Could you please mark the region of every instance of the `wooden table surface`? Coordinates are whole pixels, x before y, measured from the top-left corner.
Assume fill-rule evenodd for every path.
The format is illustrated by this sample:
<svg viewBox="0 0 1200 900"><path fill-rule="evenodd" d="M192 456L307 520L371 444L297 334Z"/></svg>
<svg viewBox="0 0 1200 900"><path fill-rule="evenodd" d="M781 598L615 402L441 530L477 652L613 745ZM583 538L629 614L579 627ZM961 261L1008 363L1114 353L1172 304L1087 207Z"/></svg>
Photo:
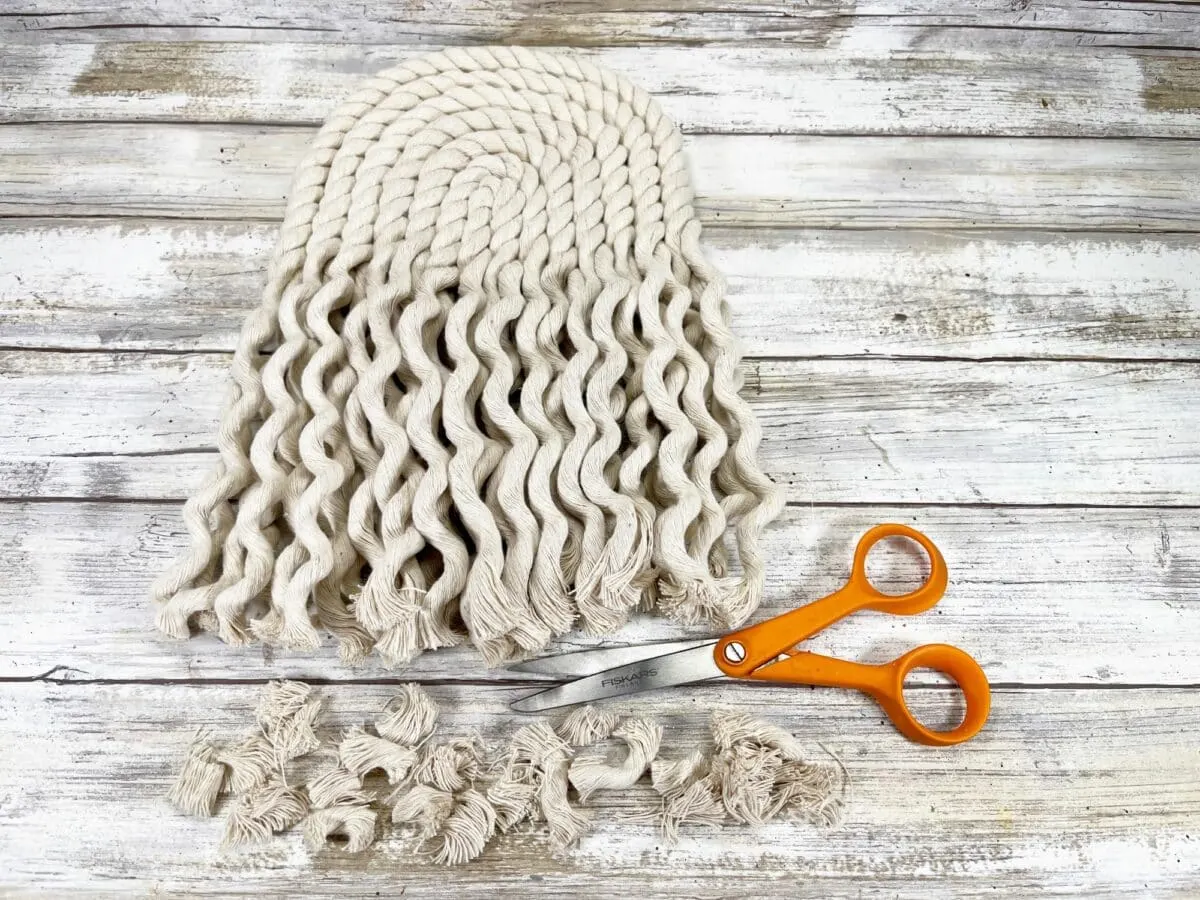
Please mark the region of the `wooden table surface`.
<svg viewBox="0 0 1200 900"><path fill-rule="evenodd" d="M5 0L0 22L0 894L73 895L757 897L1200 897L1200 5L1160 0L764 0L751 4L665 0L328 0L293 4L268 0ZM867 613L821 637L820 648L877 661L927 639L956 643L978 656L996 688L987 730L966 746L938 751L905 743L865 698L843 692L725 686L638 697L619 708L661 714L670 750L697 741L711 709L748 708L840 756L852 779L843 824L690 830L671 848L649 826L620 820L647 798L601 800L594 829L571 854L553 857L540 836L505 837L461 870L432 868L392 834L363 856L308 852L295 834L253 852L220 851L220 821L182 818L162 798L195 727L241 732L263 681L283 675L320 681L336 724L368 719L394 688L395 673L340 667L331 649L305 656L160 639L151 631L146 584L183 545L180 503L211 463L220 390L242 315L255 304L292 169L325 113L365 74L439 45L489 42L571 47L648 87L683 128L711 255L728 276L737 329L749 346L747 393L765 423L764 462L790 503L769 534L768 612L836 587L858 534L880 520L912 522L944 548L952 587L937 612L906 621ZM427 655L410 673L443 702L448 727L502 736L517 724L505 704L523 689L462 652ZM679 635L665 621L641 621L619 635L624 642ZM954 695L925 681L911 692L926 711Z"/></svg>

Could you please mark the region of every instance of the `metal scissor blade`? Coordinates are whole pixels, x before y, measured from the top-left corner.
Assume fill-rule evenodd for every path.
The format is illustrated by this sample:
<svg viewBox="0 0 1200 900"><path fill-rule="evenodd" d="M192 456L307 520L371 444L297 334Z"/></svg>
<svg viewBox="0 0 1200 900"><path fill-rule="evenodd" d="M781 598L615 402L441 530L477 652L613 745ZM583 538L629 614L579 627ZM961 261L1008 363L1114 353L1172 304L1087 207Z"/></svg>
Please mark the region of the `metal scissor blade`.
<svg viewBox="0 0 1200 900"><path fill-rule="evenodd" d="M619 666L714 643L711 639L692 639L621 647L597 648L523 661L506 667L509 671L545 675L560 679L581 678Z"/></svg>
<svg viewBox="0 0 1200 900"><path fill-rule="evenodd" d="M712 649L717 641L713 640L682 651L638 661L594 674L513 702L509 708L521 712L538 712L548 709L585 703L609 697L725 677L715 662Z"/></svg>

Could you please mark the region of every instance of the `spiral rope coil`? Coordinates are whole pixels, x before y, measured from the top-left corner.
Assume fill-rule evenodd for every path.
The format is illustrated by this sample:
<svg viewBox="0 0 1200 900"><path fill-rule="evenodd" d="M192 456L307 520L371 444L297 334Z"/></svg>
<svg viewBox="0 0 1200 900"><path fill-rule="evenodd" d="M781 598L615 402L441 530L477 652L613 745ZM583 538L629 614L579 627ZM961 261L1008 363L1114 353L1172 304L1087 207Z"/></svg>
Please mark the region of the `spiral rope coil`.
<svg viewBox="0 0 1200 900"><path fill-rule="evenodd" d="M782 503L756 461L761 429L738 392L741 382L721 276L703 258L679 132L644 91L583 59L520 48L459 48L416 59L372 78L328 119L296 174L261 304L246 321L233 359L231 386L218 431L219 465L183 510L190 547L154 585L158 627L176 638L202 627L232 644L259 640L289 648L315 648L322 629L334 634L348 663L376 649L387 665L403 665L423 651L470 639L491 666L534 652L573 627L611 633L636 609L655 605L679 620L733 626L758 607L764 582L759 537ZM734 578L724 538L732 525L741 572Z"/></svg>

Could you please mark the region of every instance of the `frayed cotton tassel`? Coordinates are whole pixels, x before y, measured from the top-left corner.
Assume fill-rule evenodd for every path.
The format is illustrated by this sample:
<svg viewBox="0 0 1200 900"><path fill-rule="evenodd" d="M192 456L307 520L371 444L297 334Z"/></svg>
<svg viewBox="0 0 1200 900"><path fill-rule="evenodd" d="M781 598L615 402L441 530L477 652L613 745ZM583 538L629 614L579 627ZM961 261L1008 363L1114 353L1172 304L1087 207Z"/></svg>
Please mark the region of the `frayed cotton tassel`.
<svg viewBox="0 0 1200 900"><path fill-rule="evenodd" d="M536 722L521 728L513 735L498 785L502 783L501 796L513 796L524 792L514 785L533 786L535 799L527 815L534 820L544 820L548 825L553 846L561 850L574 843L588 826L589 820L568 802L568 769L572 751L570 746L545 722ZM505 813L509 829L525 817L517 818L520 810L514 809Z"/></svg>
<svg viewBox="0 0 1200 900"><path fill-rule="evenodd" d="M265 732L269 733L281 723L299 713L311 697L312 687L306 683L293 681L272 681L265 686L260 702L256 710L256 720Z"/></svg>
<svg viewBox="0 0 1200 900"><path fill-rule="evenodd" d="M394 824L416 824L420 838L430 838L440 830L455 808L455 798L451 793L426 785L416 785L410 788L402 788L387 801L393 805L391 817Z"/></svg>
<svg viewBox="0 0 1200 900"><path fill-rule="evenodd" d="M333 835L347 838L343 848L348 853L357 853L366 850L375 840L377 813L363 804L343 803L331 807L314 810L305 820L303 828L304 839L311 849L316 850L334 842L329 840Z"/></svg>
<svg viewBox="0 0 1200 900"><path fill-rule="evenodd" d="M711 718L711 727L713 738L718 750L722 752L731 750L738 745L748 743L762 748L778 750L784 759L797 760L803 756L800 743L792 734L777 726L753 718L746 714L726 711L715 711Z"/></svg>
<svg viewBox="0 0 1200 900"><path fill-rule="evenodd" d="M834 825L840 820L843 802L841 797L834 792L839 786L839 779L832 768L798 761L786 761L775 775L774 793L775 797L775 815L784 814L800 815L819 824ZM841 779L840 788L844 792L845 780Z"/></svg>
<svg viewBox="0 0 1200 900"><path fill-rule="evenodd" d="M339 765L333 765L313 778L305 787L311 806L316 809L325 809L348 804L365 804L371 802L373 795L363 791L361 777Z"/></svg>
<svg viewBox="0 0 1200 900"><path fill-rule="evenodd" d="M495 812L497 828L502 832L508 832L532 816L537 794L537 785L502 778L487 788L486 795Z"/></svg>
<svg viewBox="0 0 1200 900"><path fill-rule="evenodd" d="M478 740L459 739L430 747L412 771L412 777L415 782L435 787L443 791L456 792L463 790L474 782L485 762L482 758L485 751Z"/></svg>
<svg viewBox="0 0 1200 900"><path fill-rule="evenodd" d="M235 744L224 746L218 752L217 759L228 768L228 776L227 789L234 793L242 793L263 784L279 768L276 752L270 741L262 734L251 734Z"/></svg>
<svg viewBox="0 0 1200 900"><path fill-rule="evenodd" d="M737 823L761 826L773 816L773 794L775 775L783 761L778 751L745 745L741 745L717 754L712 763L713 777L720 786L722 799L728 813Z"/></svg>
<svg viewBox="0 0 1200 900"><path fill-rule="evenodd" d="M568 758L556 756L545 762L543 775L540 782L537 795L540 812L549 827L552 846L561 851L574 844L590 824L589 818L570 805L568 798Z"/></svg>
<svg viewBox="0 0 1200 900"><path fill-rule="evenodd" d="M453 810L434 837L433 857L435 862L447 865L461 865L480 856L496 830L496 813L484 795L473 789L464 791L458 796Z"/></svg>
<svg viewBox="0 0 1200 900"><path fill-rule="evenodd" d="M585 747L610 737L618 724L619 718L615 713L597 709L592 706L584 706L573 711L556 729L560 737L574 747Z"/></svg>
<svg viewBox="0 0 1200 900"><path fill-rule="evenodd" d="M226 768L219 760L219 750L206 734L200 733L196 737L189 749L187 757L175 781L167 794L167 799L178 809L188 815L210 817L215 814L216 803L226 780Z"/></svg>
<svg viewBox="0 0 1200 900"><path fill-rule="evenodd" d="M306 798L301 790L288 787L278 780L272 780L248 792L237 796L226 820L225 845L233 847L265 841L273 834L282 832L301 821L307 812Z"/></svg>
<svg viewBox="0 0 1200 900"><path fill-rule="evenodd" d="M834 793L837 777L830 767L813 765L803 762L799 741L785 730L742 714L713 713L712 729L717 752L711 764L712 778L720 788L723 804L734 821L758 825L785 813L802 814L814 820L831 823L840 815L841 801Z"/></svg>
<svg viewBox="0 0 1200 900"><path fill-rule="evenodd" d="M628 750L626 758L615 764L609 763L605 757L599 756L579 757L571 763L569 771L570 784L579 792L581 800L585 802L595 791L605 789L629 789L639 780L658 753L662 736L662 727L658 723L642 718L627 718L616 728L612 735L626 742Z"/></svg>
<svg viewBox="0 0 1200 900"><path fill-rule="evenodd" d="M342 766L360 778L372 771L379 769L385 772L389 784L396 785L406 777L419 758L417 751L370 734L362 729L354 729L347 733L338 747L338 756Z"/></svg>
<svg viewBox="0 0 1200 900"><path fill-rule="evenodd" d="M694 751L690 756L675 760L657 758L651 762L651 783L656 792L663 796L669 796L685 789L697 780L709 772L709 762L702 751Z"/></svg>
<svg viewBox="0 0 1200 900"><path fill-rule="evenodd" d="M319 698L314 698L307 701L291 716L282 719L275 725L265 731L274 749L278 761L281 763L302 757L319 749L322 743L315 732L315 724L320 714L323 701Z"/></svg>
<svg viewBox="0 0 1200 900"><path fill-rule="evenodd" d="M423 690L415 684L404 684L401 689L401 693L387 704L388 708L395 705L395 709L375 721L376 729L381 737L406 747L416 747L432 733L438 719L438 708Z"/></svg>

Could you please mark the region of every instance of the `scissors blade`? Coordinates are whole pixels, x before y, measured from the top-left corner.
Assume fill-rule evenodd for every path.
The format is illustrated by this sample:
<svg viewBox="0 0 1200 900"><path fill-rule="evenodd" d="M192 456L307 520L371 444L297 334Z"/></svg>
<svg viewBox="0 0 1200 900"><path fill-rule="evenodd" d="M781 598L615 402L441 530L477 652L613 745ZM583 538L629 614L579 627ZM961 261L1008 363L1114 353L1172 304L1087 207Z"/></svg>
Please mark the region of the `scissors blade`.
<svg viewBox="0 0 1200 900"><path fill-rule="evenodd" d="M714 640L692 648L631 663L603 671L515 701L509 707L516 712L537 712L553 708L582 704L605 698L724 677L713 657Z"/></svg>
<svg viewBox="0 0 1200 900"><path fill-rule="evenodd" d="M581 678L619 666L696 647L713 643L711 639L692 639L621 647L595 648L519 662L506 667L509 671L545 675L561 679Z"/></svg>

